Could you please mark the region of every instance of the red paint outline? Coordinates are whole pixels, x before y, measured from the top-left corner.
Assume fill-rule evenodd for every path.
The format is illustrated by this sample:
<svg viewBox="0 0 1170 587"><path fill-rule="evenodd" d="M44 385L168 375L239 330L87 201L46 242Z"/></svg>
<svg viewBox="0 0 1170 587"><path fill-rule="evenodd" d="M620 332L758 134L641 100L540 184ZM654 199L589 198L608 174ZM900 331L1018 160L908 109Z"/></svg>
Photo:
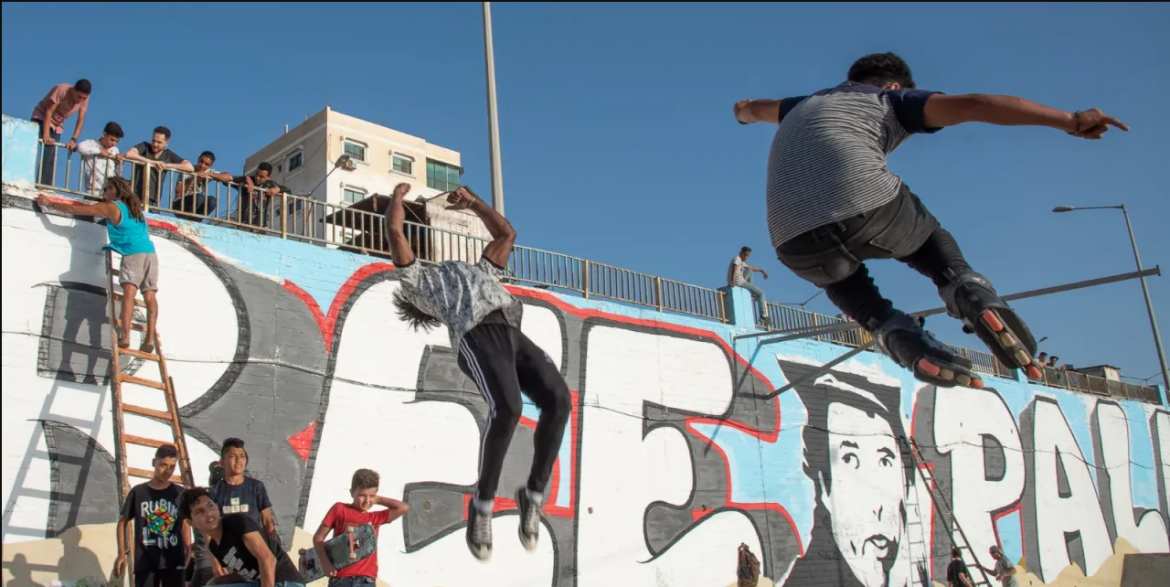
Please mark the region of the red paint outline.
<svg viewBox="0 0 1170 587"><path fill-rule="evenodd" d="M506 285L506 289L515 296L542 301L579 319L598 318L624 324L663 330L692 336L715 343L749 372L774 391L774 387L768 379L733 349L726 340L711 331L655 320L633 318L603 311L583 308L565 302L553 294ZM704 417L686 417L684 426L719 452L723 460L727 487L725 505L743 510L773 510L784 516L792 529L802 557L805 549L798 529L789 512L780 504L771 502L751 503L739 503L732 500L732 478L729 459L721 447L695 429L693 425L702 423L727 426L765 442L775 443L780 433L781 412L779 398L772 398L775 409L775 429L768 435L735 420ZM314 298L290 280L284 281L284 288L303 301L312 313L322 333L327 353L331 354L335 326L342 307L363 280L377 273L394 270L393 264L373 263L358 269L346 282L334 297L328 316L323 315ZM580 409L578 392L572 391L572 411L570 425L570 506L564 507L554 506L559 490L559 457L554 465L553 488L545 511L551 515L572 518L576 508L576 487L572 484L578 472L577 438L579 434ZM515 500L506 498L496 498L493 510L497 512L515 508ZM522 418L523 425L535 427L535 423L526 418ZM472 496L466 494L464 513Z"/></svg>
<svg viewBox="0 0 1170 587"><path fill-rule="evenodd" d="M394 265L386 263L376 262L364 266L355 271L339 289L333 298L328 315L323 314L319 305L313 296L290 280L284 280L283 288L306 304L318 326L323 338L326 354L331 355L334 340L336 323L342 308L355 291L362 281L376 274L393 271Z"/></svg>

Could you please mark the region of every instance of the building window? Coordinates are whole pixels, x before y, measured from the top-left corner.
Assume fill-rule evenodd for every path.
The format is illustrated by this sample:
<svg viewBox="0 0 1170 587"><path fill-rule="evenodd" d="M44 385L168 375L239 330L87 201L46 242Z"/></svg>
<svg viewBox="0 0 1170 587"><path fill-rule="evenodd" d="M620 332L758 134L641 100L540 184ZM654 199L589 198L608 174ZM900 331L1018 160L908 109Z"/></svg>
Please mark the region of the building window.
<svg viewBox="0 0 1170 587"><path fill-rule="evenodd" d="M413 170L414 158L400 153L392 153L392 170L396 172L408 175L413 176Z"/></svg>
<svg viewBox="0 0 1170 587"><path fill-rule="evenodd" d="M287 166L290 173L298 169L302 166L303 161L302 152L298 152L289 158Z"/></svg>
<svg viewBox="0 0 1170 587"><path fill-rule="evenodd" d="M366 162L366 146L355 141L345 140L343 145L344 153L350 156L354 161L361 162Z"/></svg>
<svg viewBox="0 0 1170 587"><path fill-rule="evenodd" d="M353 204L366 198L366 192L363 190L353 189L348 187L344 189L343 201L346 205Z"/></svg>
<svg viewBox="0 0 1170 587"><path fill-rule="evenodd" d="M427 159L427 187L445 192L456 190L460 185L460 171L457 167L440 162Z"/></svg>

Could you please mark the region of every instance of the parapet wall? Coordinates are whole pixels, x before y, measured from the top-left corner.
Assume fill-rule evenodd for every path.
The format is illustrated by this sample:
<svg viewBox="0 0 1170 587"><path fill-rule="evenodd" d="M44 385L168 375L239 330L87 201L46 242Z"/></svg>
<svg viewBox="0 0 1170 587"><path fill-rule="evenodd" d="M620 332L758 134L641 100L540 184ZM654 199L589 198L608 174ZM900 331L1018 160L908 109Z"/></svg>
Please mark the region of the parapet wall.
<svg viewBox="0 0 1170 587"><path fill-rule="evenodd" d="M865 353L775 398L768 395L846 350L831 344L801 341L757 347L755 339L732 342L735 326L513 287L526 305L523 330L552 357L572 389L574 408L554 473L539 550L527 554L515 538L517 518L509 500L497 499L494 560L485 565L470 557L463 540L464 504L471 493L487 406L457 367L444 330L415 334L397 319L389 300L398 285L393 267L375 259L208 225L151 217L162 266L159 328L174 379L197 479L203 480L225 437L247 441L250 474L266 482L285 545L298 529L313 533L331 503L348 500L348 482L355 468L373 468L382 474L382 494L408 501L411 512L379 537L381 579L396 586L722 586L734 582L736 547L745 542L760 558L765 576L783 585L915 585L944 580L951 539L897 436L914 436L982 564L991 565L987 547L997 544L1039 582L1069 584L1082 572L1107 585L1122 585L1122 568L1144 558L1119 554L1170 552L1170 411L1165 406L1101 398L991 377L985 390L925 387L880 354ZM34 211L25 191L6 188L3 204L3 502L4 582L47 541L116 521L118 510L110 403L102 225ZM536 409L528 404L505 463L500 498L507 498L527 477ZM66 558L34 569L39 580L73 579ZM107 575L114 561L98 557L97 566Z"/></svg>

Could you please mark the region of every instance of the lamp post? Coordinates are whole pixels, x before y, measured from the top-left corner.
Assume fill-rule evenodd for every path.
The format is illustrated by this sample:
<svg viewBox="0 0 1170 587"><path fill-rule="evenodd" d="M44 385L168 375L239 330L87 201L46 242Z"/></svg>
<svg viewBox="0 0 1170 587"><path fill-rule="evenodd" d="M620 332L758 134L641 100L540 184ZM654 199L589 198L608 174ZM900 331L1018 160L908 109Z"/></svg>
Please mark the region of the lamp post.
<svg viewBox="0 0 1170 587"><path fill-rule="evenodd" d="M489 148L492 200L493 207L500 215L504 215L504 195L502 185L502 171L501 166L495 79L494 56L491 21L490 2L482 2L487 86L487 99L489 123Z"/></svg>
<svg viewBox="0 0 1170 587"><path fill-rule="evenodd" d="M1145 277L1141 277L1140 279L1154 340L1156 350L1162 374L1164 389L1170 390L1170 369L1168 369L1159 329L1157 324L1147 283ZM1123 204L1112 206L1100 206L1082 207L1060 206L1053 209L1053 213L1062 213L1080 210L1093 210L1118 209L1122 211L1127 226L1136 263L1139 271L1143 270L1134 234L1127 210Z"/></svg>

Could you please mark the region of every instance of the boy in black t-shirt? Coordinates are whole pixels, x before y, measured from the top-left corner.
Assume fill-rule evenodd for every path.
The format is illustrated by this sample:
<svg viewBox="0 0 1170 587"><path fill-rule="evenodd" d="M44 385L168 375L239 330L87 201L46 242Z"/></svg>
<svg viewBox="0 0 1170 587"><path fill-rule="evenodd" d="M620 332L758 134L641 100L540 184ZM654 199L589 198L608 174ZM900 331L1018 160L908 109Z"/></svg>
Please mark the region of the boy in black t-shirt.
<svg viewBox="0 0 1170 587"><path fill-rule="evenodd" d="M120 577L126 568L126 526L133 520L135 553L134 570L136 587L184 587L184 567L191 550L191 540L189 528L179 520L177 504L184 488L171 482L177 463L177 450L172 445L163 445L157 449L153 463L154 470L152 479L133 488L125 500L117 527L118 556L115 563L114 575Z"/></svg>
<svg viewBox="0 0 1170 587"><path fill-rule="evenodd" d="M962 558L960 549L956 547L951 550L952 556L952 560L948 566L946 575L948 587L973 587L968 568Z"/></svg>
<svg viewBox="0 0 1170 587"><path fill-rule="evenodd" d="M278 548L273 550L273 541L266 538L260 526L248 516L241 514L230 514L221 516L218 505L211 499L210 492L204 488L194 488L184 493L179 506L180 519L189 520L193 527L206 536L208 550L226 574L211 583L232 583L255 582L261 587L303 587L303 579L288 555Z"/></svg>

